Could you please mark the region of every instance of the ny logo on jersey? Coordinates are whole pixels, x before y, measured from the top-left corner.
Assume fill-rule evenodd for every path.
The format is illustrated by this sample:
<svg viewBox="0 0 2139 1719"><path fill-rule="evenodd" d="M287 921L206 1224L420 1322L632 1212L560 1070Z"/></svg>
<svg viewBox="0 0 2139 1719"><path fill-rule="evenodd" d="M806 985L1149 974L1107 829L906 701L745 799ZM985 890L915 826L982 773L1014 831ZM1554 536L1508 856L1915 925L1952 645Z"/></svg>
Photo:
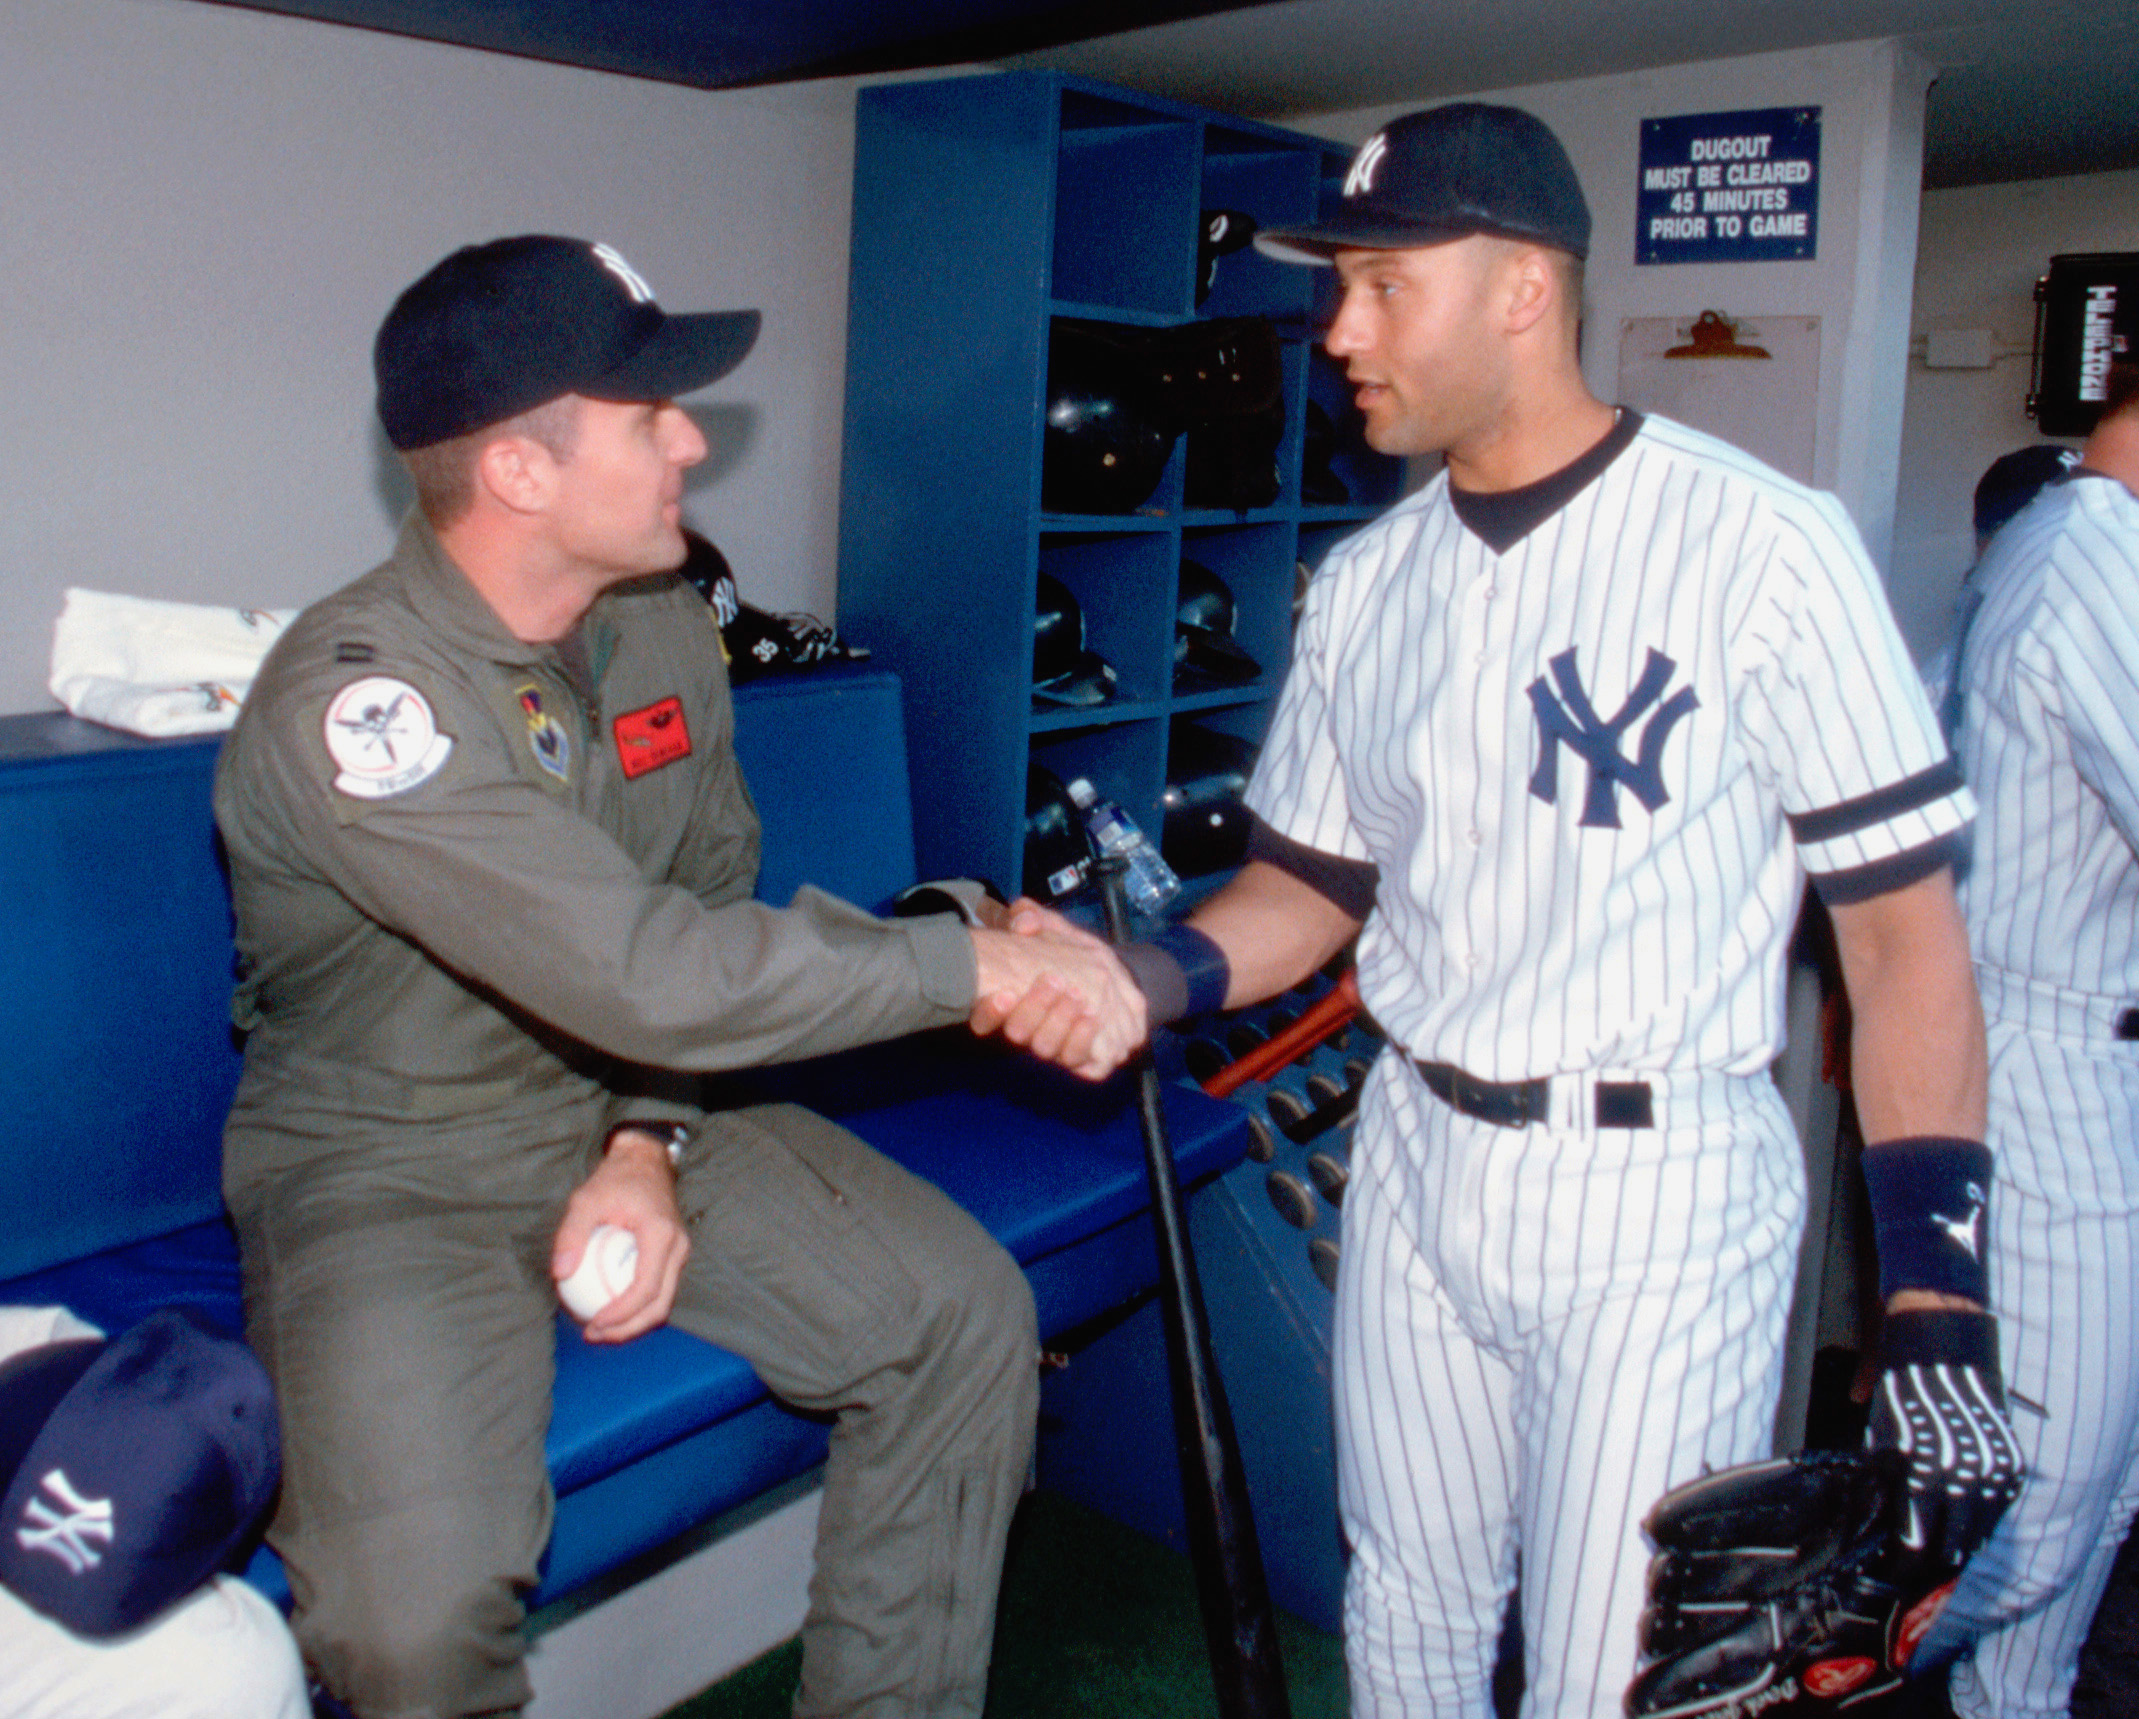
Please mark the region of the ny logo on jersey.
<svg viewBox="0 0 2139 1719"><path fill-rule="evenodd" d="M43 1476L41 1484L59 1503L58 1509L34 1494L23 1512L28 1525L17 1530L17 1542L27 1550L48 1553L59 1559L77 1577L100 1563L103 1555L92 1542L107 1546L115 1539L114 1512L110 1499L84 1499L62 1470L55 1468Z"/></svg>
<svg viewBox="0 0 2139 1719"><path fill-rule="evenodd" d="M1541 676L1527 688L1540 728L1541 757L1529 783L1531 794L1548 804L1557 803L1559 746L1563 743L1589 765L1589 779L1580 822L1583 827L1620 828L1617 789L1624 785L1652 813L1670 800L1659 770L1662 751L1674 727L1700 704L1690 686L1659 703L1677 664L1651 648L1642 675L1617 713L1607 721L1599 718L1580 679L1572 647L1550 660L1551 680L1558 686L1558 696ZM1633 722L1653 709L1640 735L1637 757L1630 759L1620 751L1622 738Z"/></svg>

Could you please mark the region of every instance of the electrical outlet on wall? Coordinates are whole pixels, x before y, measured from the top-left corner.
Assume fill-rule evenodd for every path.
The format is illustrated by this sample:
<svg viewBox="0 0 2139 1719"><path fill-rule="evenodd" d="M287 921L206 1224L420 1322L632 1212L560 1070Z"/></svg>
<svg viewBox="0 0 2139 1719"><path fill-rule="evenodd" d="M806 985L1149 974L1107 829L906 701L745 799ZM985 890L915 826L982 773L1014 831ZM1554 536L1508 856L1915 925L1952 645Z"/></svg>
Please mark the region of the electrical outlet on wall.
<svg viewBox="0 0 2139 1719"><path fill-rule="evenodd" d="M1991 368L1999 354L1997 341L1992 331L1986 328L1931 330L1925 336L1924 362L1927 368L1938 369L1968 368L1973 369Z"/></svg>

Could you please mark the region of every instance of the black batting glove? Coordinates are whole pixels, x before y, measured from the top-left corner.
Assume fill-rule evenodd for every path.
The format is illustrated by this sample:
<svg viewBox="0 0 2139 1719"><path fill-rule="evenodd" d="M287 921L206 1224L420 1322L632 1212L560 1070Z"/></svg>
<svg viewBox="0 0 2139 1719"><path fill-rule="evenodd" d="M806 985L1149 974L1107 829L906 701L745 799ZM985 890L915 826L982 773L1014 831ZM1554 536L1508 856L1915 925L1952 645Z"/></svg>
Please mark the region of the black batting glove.
<svg viewBox="0 0 2139 1719"><path fill-rule="evenodd" d="M1928 1569L1956 1573L1989 1536L2019 1491L2025 1470L2007 1418L1997 1354L1997 1322L1989 1313L1941 1311L1889 1314L1883 1325L1868 1443L1900 1452L1909 1465L1905 1514L1896 1531L1900 1549L1923 1558Z"/></svg>

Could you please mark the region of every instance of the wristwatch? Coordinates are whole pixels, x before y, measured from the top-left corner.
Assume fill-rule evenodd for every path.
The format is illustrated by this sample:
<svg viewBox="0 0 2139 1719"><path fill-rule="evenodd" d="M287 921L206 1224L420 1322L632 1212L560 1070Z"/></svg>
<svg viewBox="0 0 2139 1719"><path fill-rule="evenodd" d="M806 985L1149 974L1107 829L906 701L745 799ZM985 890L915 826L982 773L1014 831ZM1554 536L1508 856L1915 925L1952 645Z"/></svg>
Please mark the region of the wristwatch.
<svg viewBox="0 0 2139 1719"><path fill-rule="evenodd" d="M691 1130L687 1124L671 1121L628 1120L614 1125L606 1134L603 1148L605 1156L619 1133L628 1130L649 1135L661 1141L671 1172L680 1171L685 1146L690 1137Z"/></svg>

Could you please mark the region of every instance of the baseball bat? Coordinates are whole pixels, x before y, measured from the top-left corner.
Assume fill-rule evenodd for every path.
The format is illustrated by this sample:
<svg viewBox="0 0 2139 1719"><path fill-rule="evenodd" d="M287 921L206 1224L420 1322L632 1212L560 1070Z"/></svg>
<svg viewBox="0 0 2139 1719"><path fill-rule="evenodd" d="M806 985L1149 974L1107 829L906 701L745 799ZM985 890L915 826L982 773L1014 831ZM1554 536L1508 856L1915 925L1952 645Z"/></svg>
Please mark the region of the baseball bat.
<svg viewBox="0 0 2139 1719"><path fill-rule="evenodd" d="M1235 1429L1214 1356L1197 1268L1183 1216L1181 1192L1164 1116L1160 1078L1147 1045L1136 1060L1137 1094L1161 1270L1161 1302L1185 1515L1220 1719L1291 1719L1275 1623ZM1099 866L1108 931L1115 944L1128 940L1127 917L1119 859L1107 858Z"/></svg>
<svg viewBox="0 0 2139 1719"><path fill-rule="evenodd" d="M1361 1005L1355 968L1347 968L1333 989L1303 1013L1291 1026L1244 1054L1202 1083L1203 1091L1214 1097L1225 1097L1249 1081L1258 1080L1286 1066L1341 1030L1356 1016Z"/></svg>

